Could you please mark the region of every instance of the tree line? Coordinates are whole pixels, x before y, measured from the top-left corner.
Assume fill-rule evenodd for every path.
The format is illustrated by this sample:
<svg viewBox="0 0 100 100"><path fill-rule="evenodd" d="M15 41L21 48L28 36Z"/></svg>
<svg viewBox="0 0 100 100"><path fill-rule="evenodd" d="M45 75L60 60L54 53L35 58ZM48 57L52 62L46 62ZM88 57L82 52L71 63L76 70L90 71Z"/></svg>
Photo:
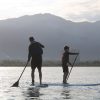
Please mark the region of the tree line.
<svg viewBox="0 0 100 100"><path fill-rule="evenodd" d="M25 61L17 60L3 60L1 61L0 62L0 66L25 66L26 62ZM100 66L100 61L81 61L77 63L76 62L75 66ZM47 60L43 61L43 66L61 66L61 61L56 61ZM28 65L30 66L30 62Z"/></svg>

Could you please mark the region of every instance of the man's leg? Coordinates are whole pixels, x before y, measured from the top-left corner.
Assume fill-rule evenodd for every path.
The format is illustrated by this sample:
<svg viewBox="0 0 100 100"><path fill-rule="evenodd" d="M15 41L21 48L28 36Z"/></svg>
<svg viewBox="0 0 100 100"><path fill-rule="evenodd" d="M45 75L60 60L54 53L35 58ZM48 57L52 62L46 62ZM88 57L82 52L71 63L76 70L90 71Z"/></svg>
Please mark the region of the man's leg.
<svg viewBox="0 0 100 100"><path fill-rule="evenodd" d="M42 64L42 55L38 56L38 64L37 69L38 67L39 76L40 84L42 84L42 70L41 72Z"/></svg>
<svg viewBox="0 0 100 100"><path fill-rule="evenodd" d="M39 77L40 83L41 85L42 83L42 75L41 66L38 66Z"/></svg>
<svg viewBox="0 0 100 100"><path fill-rule="evenodd" d="M35 78L34 74L36 66L35 65L33 62L33 60L32 58L31 65L31 71L32 69L31 74L32 83L34 86L34 76Z"/></svg>
<svg viewBox="0 0 100 100"><path fill-rule="evenodd" d="M32 69L31 74L32 83L34 86L34 78L35 76L34 75L35 69Z"/></svg>

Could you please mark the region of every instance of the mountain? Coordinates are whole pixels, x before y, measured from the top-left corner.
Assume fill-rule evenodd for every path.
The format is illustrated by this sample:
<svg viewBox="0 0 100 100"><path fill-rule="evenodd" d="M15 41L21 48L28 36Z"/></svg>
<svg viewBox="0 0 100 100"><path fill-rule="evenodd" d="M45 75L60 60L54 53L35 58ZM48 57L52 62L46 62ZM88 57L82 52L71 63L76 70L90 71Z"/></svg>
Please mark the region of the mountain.
<svg viewBox="0 0 100 100"><path fill-rule="evenodd" d="M22 59L27 60L28 50L29 40L27 39L31 36L34 36L35 40L40 42L44 45L45 45L43 57L43 59L54 60L60 60L63 51L63 47L66 45L70 46L73 50L73 48L80 52L80 60L86 60L84 61L91 60L99 60L100 58L99 54L100 52L100 29L100 21L91 23L92 22L73 22L69 21L57 16L50 14L35 14L37 15L25 16L24 16L17 18L2 20L0 20L0 59Z"/></svg>

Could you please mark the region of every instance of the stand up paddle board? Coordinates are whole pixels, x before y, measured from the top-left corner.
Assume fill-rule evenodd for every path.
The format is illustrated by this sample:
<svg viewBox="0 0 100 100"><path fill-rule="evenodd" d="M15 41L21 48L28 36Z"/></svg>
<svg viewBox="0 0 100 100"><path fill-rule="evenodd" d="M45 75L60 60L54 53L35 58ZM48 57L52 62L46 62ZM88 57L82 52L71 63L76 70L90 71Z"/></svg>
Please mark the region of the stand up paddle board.
<svg viewBox="0 0 100 100"><path fill-rule="evenodd" d="M31 84L30 87L44 87L42 88L48 87L48 84L33 84L35 85Z"/></svg>

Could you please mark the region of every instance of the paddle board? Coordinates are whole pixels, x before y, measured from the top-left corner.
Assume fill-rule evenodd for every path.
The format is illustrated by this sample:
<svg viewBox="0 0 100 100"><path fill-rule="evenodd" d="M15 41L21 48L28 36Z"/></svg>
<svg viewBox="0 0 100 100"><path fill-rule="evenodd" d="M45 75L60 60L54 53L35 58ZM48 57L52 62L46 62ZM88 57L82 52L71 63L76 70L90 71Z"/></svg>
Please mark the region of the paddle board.
<svg viewBox="0 0 100 100"><path fill-rule="evenodd" d="M33 84L35 85L31 84L30 87L44 87L42 88L48 87L48 84L40 84L42 85L38 84Z"/></svg>
<svg viewBox="0 0 100 100"><path fill-rule="evenodd" d="M100 83L90 84L68 84L70 83L66 84L56 83L48 83L48 86L65 86L63 87L72 86L96 86L100 85Z"/></svg>

